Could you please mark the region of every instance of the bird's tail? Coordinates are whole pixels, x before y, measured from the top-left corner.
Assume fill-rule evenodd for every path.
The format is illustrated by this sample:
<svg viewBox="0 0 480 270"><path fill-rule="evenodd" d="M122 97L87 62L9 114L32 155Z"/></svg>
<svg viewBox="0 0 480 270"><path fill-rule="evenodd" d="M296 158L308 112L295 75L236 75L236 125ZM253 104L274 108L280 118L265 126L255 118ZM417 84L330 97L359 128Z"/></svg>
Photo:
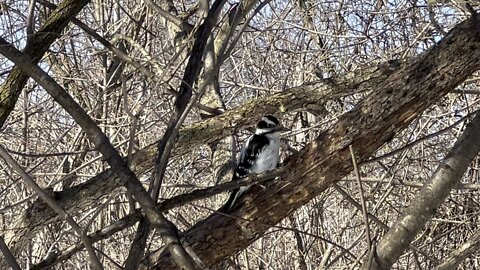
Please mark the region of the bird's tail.
<svg viewBox="0 0 480 270"><path fill-rule="evenodd" d="M218 208L218 212L224 213L228 213L233 207L238 198L251 186L245 186L232 190L232 191L229 198L225 204L219 209Z"/></svg>

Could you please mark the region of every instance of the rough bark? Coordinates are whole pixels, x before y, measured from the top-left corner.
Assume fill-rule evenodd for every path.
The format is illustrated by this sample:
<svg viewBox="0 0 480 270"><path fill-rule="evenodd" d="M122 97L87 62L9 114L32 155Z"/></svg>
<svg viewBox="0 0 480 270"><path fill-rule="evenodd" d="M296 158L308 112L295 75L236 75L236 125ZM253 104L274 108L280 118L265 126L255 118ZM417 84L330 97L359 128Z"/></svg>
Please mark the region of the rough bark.
<svg viewBox="0 0 480 270"><path fill-rule="evenodd" d="M203 22L200 26L195 36L195 41L190 53L189 59L180 85L178 94L175 100L175 109L172 113L170 120L162 139L158 144L158 155L155 162L155 166L153 176L149 188L149 193L153 200L157 201L167 166L175 140L178 134L180 127L191 108L187 105L192 102L193 88L203 66L202 60L207 43L213 29L217 21L219 13L225 2L224 0L216 0L209 11ZM151 229L149 220L144 217L140 222L126 262L126 269L136 269L139 260L143 254L145 249L148 236Z"/></svg>
<svg viewBox="0 0 480 270"><path fill-rule="evenodd" d="M480 68L480 15L477 15L455 26L438 45L431 48L420 57L393 73L353 109L339 118L332 128L322 133L299 153L292 156L286 161L287 173L264 189L252 187L239 206L230 214L239 218L233 218L215 213L192 227L185 233L185 241L206 264L211 266L243 249L263 235L270 226L276 224L323 191L333 183L348 174L352 169L349 146L353 147L359 162L366 160L372 153L409 124L427 108L461 83L474 72ZM148 259L147 265L155 261L155 267L163 269L172 269L170 255L160 257L160 253L153 253Z"/></svg>
<svg viewBox="0 0 480 270"><path fill-rule="evenodd" d="M235 129L238 129L253 125L255 121L265 113L276 114L299 109L306 109L322 113L322 104L328 101L344 95L348 95L353 92L368 91L387 78L391 72L398 69L402 66L397 61L388 64L361 69L337 78L331 83L317 82L290 89L275 95L250 101L236 109L228 111L219 116L190 125L180 130L179 136L173 150L175 155L185 154L199 146L213 142L233 133ZM55 198L62 207L70 213L76 213L103 198L119 187L118 180L112 170L108 169L85 182L62 191L54 192ZM58 222L58 218L42 201L37 200L20 216L7 232L5 240L13 253L23 250L28 242L30 236L34 234L45 225ZM138 174L144 172L152 167L157 154L156 145L152 144L134 154L131 165L132 170Z"/></svg>
<svg viewBox="0 0 480 270"><path fill-rule="evenodd" d="M40 28L29 41L23 51L31 58L33 63L37 64L51 45L59 36L70 20L75 17L85 5L91 2L88 0L65 0L55 9L47 20L43 27ZM0 89L0 127L2 126L10 113L13 109L18 98L29 77L24 73L18 67L14 67Z"/></svg>
<svg viewBox="0 0 480 270"><path fill-rule="evenodd" d="M364 263L363 269L389 269L396 262L416 236L423 228L426 222L430 219L441 204L443 203L450 192L460 181L467 168L480 149L480 143L477 138L480 137L480 114L478 114L467 127L462 136L456 143L452 149L442 162L427 184L419 191L415 198L405 210L405 212L390 229L379 242L372 257L373 261Z"/></svg>

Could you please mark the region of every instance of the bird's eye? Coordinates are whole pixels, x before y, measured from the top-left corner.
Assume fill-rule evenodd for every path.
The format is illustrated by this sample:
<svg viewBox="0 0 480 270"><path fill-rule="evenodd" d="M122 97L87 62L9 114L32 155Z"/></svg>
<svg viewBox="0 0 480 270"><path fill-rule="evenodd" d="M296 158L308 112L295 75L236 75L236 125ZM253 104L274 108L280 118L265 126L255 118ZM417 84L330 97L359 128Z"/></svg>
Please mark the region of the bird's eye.
<svg viewBox="0 0 480 270"><path fill-rule="evenodd" d="M272 127L274 127L274 124L270 124L270 122L267 126L271 128Z"/></svg>

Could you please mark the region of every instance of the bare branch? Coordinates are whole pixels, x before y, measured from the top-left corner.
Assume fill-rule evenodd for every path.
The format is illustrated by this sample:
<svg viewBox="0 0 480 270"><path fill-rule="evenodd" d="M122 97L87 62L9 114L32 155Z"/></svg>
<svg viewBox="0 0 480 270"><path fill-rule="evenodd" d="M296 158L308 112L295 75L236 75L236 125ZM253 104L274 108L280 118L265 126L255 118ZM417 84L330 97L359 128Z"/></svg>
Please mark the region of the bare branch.
<svg viewBox="0 0 480 270"><path fill-rule="evenodd" d="M28 10L28 14L26 30L27 34L27 44L33 36L34 30L34 15L36 0L30 0Z"/></svg>
<svg viewBox="0 0 480 270"><path fill-rule="evenodd" d="M111 236L114 234L132 226L139 221L142 216L139 210L135 210L135 211L127 216L87 236L91 239L92 244ZM57 253L55 252L47 255L45 259L31 267L32 270L51 269L51 267L63 261L67 260L75 254L84 248L83 242L80 242L66 249L61 253Z"/></svg>
<svg viewBox="0 0 480 270"><path fill-rule="evenodd" d="M67 24L90 0L65 0L54 10L44 26L42 27L32 36L24 50L29 56L34 64L38 63L51 44L56 40ZM14 67L0 89L0 96L2 97L0 100L0 125L1 127L12 110L21 91L29 78L19 68Z"/></svg>
<svg viewBox="0 0 480 270"><path fill-rule="evenodd" d="M477 154L480 149L480 144L477 139L480 135L480 114L477 115L468 126L449 153L443 160L441 165L437 169L427 184L420 190L415 198L405 210L404 215L398 219L395 225L386 233L377 246L372 264L367 263L363 265L363 269L383 269L390 268L400 256L434 213L438 207L442 204L451 191L458 183L461 179L471 161Z"/></svg>
<svg viewBox="0 0 480 270"><path fill-rule="evenodd" d="M8 153L4 147L0 145L0 155L22 178L39 196L42 200L46 202L57 214L67 222L83 241L84 245L88 252L90 257L90 261L92 268L99 270L103 268L97 256L90 240L83 230L66 211L57 204L56 201L49 196L21 167Z"/></svg>
<svg viewBox="0 0 480 270"><path fill-rule="evenodd" d="M468 257L476 253L480 248L480 232L476 232L463 244L459 247L453 251L445 258L442 261L435 269L438 270L444 270L457 269L460 263Z"/></svg>
<svg viewBox="0 0 480 270"><path fill-rule="evenodd" d="M7 245L5 244L3 236L0 236L0 249L3 254L5 259L10 267L14 270L21 270L20 265L19 267L18 263L14 257L11 253Z"/></svg>
<svg viewBox="0 0 480 270"><path fill-rule="evenodd" d="M367 239L367 244L368 250L372 250L372 240L370 232L370 228L369 224L368 213L365 198L364 192L361 180L360 173L357 161L355 155L355 153L352 146L350 145L349 147L351 155L353 167L355 174L359 190L361 202L361 207L364 220L365 230L366 235Z"/></svg>
<svg viewBox="0 0 480 270"><path fill-rule="evenodd" d="M180 128L193 105L203 92L196 93L197 98L194 98L191 102L194 83L197 79L203 65L202 60L207 42L216 23L219 13L225 2L224 0L216 0L213 4L202 24L197 31L194 44L191 51L189 60L186 67L175 102L175 109L173 112L168 125L162 139L158 144L158 154L155 164L154 172L149 189L149 193L155 202L158 198L160 189L174 143ZM135 269L138 265L138 261L143 253L146 241L150 230L149 225L147 220L142 220L139 225L133 244L126 262L126 269ZM188 266L193 269L193 259L186 253L184 261L190 261L191 266Z"/></svg>
<svg viewBox="0 0 480 270"><path fill-rule="evenodd" d="M98 149L107 160L110 165L122 182L121 182L141 205L150 221L165 239L170 246L173 256L180 267L188 269L193 268L193 264L187 260L188 254L183 249L176 236L174 226L160 213L154 210L154 202L137 178L135 174L131 171L126 163L111 144L108 139L98 126L86 113L78 104L57 82L41 69L37 66L32 64L22 53L17 50L2 38L0 38L0 52L19 67L27 74L34 79L75 119Z"/></svg>
<svg viewBox="0 0 480 270"><path fill-rule="evenodd" d="M275 182L265 190L252 188L243 201L244 205L235 210L232 215L266 224L276 224L295 210L323 191L333 182L340 179L352 170L349 148L350 144L355 149L360 164L377 149L410 123L428 107L463 81L480 67L480 28L478 19L469 19L454 27L438 45L433 47L419 58L392 74L354 108L343 116L328 130L320 134L315 141L309 144L298 154L291 156L287 162L288 173L282 176L282 180ZM269 228L214 214L187 230L186 238L197 254L209 265L213 265L225 258L243 249L263 234ZM167 270L168 257L162 257L156 264ZM461 54L452 54L451 51L461 51ZM469 50L464 50L467 43Z"/></svg>

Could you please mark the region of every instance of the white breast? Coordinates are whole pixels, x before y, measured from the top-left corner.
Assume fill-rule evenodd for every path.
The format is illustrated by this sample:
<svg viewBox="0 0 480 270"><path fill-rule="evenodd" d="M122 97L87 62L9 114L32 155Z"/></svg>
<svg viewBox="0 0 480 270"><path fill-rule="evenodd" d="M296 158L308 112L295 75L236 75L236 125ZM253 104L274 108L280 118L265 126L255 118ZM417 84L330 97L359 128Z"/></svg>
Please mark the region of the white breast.
<svg viewBox="0 0 480 270"><path fill-rule="evenodd" d="M258 157L257 161L252 168L253 173L262 173L271 170L275 169L278 163L279 159L279 140L275 138L274 139L270 139L270 144L262 151Z"/></svg>

